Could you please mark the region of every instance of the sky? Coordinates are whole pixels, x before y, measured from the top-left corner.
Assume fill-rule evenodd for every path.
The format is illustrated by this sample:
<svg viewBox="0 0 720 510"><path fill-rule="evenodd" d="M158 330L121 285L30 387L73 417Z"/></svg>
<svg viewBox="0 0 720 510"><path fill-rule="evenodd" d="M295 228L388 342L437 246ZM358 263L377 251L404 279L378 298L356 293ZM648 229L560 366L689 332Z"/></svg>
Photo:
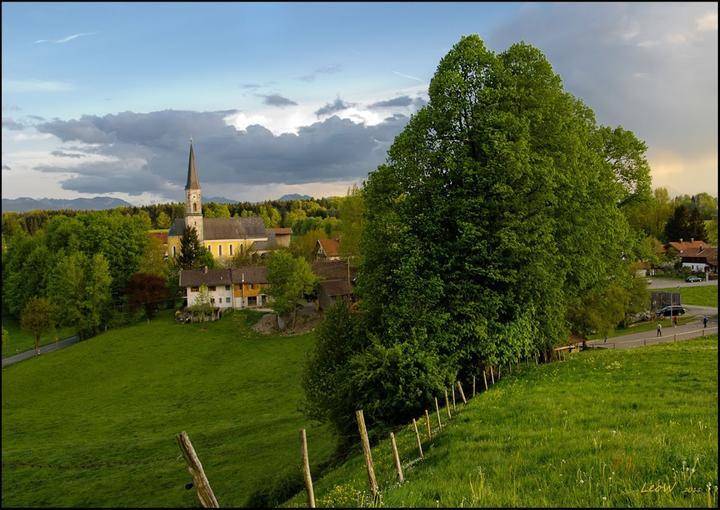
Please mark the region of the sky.
<svg viewBox="0 0 720 510"><path fill-rule="evenodd" d="M189 141L192 137L204 197L222 197L249 202L275 199L288 192L317 196L342 195L385 160L387 149L413 113L427 104L429 83L440 60L464 34L478 34L492 51L502 52L515 42L526 41L542 50L567 89L593 109L600 124L627 128L647 143L654 187L666 186L671 194L717 193L718 97L718 8L716 3L558 4L538 3L2 3L2 197L65 198L112 196L138 205L183 199Z"/></svg>

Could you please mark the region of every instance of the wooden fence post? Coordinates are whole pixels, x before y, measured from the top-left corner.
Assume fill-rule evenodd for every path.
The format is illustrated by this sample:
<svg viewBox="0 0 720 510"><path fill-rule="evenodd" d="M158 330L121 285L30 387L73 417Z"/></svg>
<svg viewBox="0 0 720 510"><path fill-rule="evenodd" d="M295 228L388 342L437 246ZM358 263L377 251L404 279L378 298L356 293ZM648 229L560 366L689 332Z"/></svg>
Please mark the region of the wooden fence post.
<svg viewBox="0 0 720 510"><path fill-rule="evenodd" d="M175 437L177 441L187 465L187 469L192 477L200 503L205 508L219 508L218 502L211 488L200 461L186 432L183 431Z"/></svg>
<svg viewBox="0 0 720 510"><path fill-rule="evenodd" d="M450 405L448 395L447 389L445 387L444 391L446 407L446 408L449 420L450 419L452 418L450 409Z"/></svg>
<svg viewBox="0 0 720 510"><path fill-rule="evenodd" d="M494 385L495 383L493 367L492 365L490 366L491 380L492 384Z"/></svg>
<svg viewBox="0 0 720 510"><path fill-rule="evenodd" d="M303 472L308 498L308 508L315 508L315 502L313 486L310 469L306 435L306 430L301 428L300 432L301 450L303 462Z"/></svg>
<svg viewBox="0 0 720 510"><path fill-rule="evenodd" d="M394 433L390 431L390 436L392 449L394 460L399 482L402 483L404 479L403 473L395 438Z"/></svg>
<svg viewBox="0 0 720 510"><path fill-rule="evenodd" d="M421 441L416 421L413 417L413 423L416 436L417 443L419 451L420 457L422 459L424 458Z"/></svg>
<svg viewBox="0 0 720 510"><path fill-rule="evenodd" d="M455 390L454 385L451 385L452 395L453 412L456 412L456 405Z"/></svg>
<svg viewBox="0 0 720 510"><path fill-rule="evenodd" d="M462 399L464 404L467 404L467 401L462 388L461 383L460 381L457 381L457 385Z"/></svg>
<svg viewBox="0 0 720 510"><path fill-rule="evenodd" d="M361 438L362 448L367 470L371 493L373 497L377 497L378 491L378 485L375 476L370 446L362 410L356 410L356 417Z"/></svg>
<svg viewBox="0 0 720 510"><path fill-rule="evenodd" d="M483 376L485 389L487 392L488 388L488 384L486 375L486 371L484 369L483 372Z"/></svg>
<svg viewBox="0 0 720 510"><path fill-rule="evenodd" d="M440 432L442 429L441 417L439 409L437 397L435 397L434 402L435 400L435 405L439 427Z"/></svg>
<svg viewBox="0 0 720 510"><path fill-rule="evenodd" d="M473 375L472 392L472 397L474 398L476 394L476 376Z"/></svg>
<svg viewBox="0 0 720 510"><path fill-rule="evenodd" d="M426 427L427 425L428 439L430 441L432 441L432 434L430 421L429 414L427 409L425 409Z"/></svg>

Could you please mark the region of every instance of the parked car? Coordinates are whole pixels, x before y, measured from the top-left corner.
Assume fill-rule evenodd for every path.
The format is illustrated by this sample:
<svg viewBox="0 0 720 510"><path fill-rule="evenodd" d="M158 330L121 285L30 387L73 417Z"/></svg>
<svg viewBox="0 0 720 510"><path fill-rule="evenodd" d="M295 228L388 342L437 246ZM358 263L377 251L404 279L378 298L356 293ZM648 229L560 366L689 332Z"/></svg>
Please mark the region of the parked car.
<svg viewBox="0 0 720 510"><path fill-rule="evenodd" d="M692 283L696 282L700 282L704 280L703 279L697 276L689 276L686 278L686 282Z"/></svg>
<svg viewBox="0 0 720 510"><path fill-rule="evenodd" d="M682 306L678 305L668 305L656 311L656 317L665 317L683 315L687 312Z"/></svg>

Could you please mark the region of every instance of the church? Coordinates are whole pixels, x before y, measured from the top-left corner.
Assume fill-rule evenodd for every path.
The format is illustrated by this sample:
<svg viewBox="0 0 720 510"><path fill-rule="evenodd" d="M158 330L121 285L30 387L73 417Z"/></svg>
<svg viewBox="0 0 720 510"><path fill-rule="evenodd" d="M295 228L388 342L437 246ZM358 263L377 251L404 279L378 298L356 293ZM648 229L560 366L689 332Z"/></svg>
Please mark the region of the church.
<svg viewBox="0 0 720 510"><path fill-rule="evenodd" d="M176 218L168 232L168 256L175 258L180 254L181 247L180 240L186 226L195 227L200 243L218 260L225 260L231 258L239 251L263 254L277 248L289 245L291 230L287 228L267 229L259 216L251 217L216 218L204 218L202 211L202 194L197 171L193 147L191 140L185 192L185 218Z"/></svg>

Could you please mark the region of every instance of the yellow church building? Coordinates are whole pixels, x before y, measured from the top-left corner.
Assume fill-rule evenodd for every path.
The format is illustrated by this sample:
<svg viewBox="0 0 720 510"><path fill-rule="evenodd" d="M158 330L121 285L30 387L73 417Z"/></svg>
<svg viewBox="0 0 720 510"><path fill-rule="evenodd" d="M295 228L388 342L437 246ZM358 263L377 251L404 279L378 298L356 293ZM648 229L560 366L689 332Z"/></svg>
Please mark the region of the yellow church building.
<svg viewBox="0 0 720 510"><path fill-rule="evenodd" d="M190 148L187 179L185 190L185 218L176 218L168 232L168 256L175 257L180 255L181 245L180 240L186 226L194 227L201 243L212 254L215 259L230 259L241 250L262 254L281 246L288 246L290 238L291 229L266 229L262 219L258 216L252 217L214 218L204 218L202 212L202 194L197 172L193 147L191 140Z"/></svg>

